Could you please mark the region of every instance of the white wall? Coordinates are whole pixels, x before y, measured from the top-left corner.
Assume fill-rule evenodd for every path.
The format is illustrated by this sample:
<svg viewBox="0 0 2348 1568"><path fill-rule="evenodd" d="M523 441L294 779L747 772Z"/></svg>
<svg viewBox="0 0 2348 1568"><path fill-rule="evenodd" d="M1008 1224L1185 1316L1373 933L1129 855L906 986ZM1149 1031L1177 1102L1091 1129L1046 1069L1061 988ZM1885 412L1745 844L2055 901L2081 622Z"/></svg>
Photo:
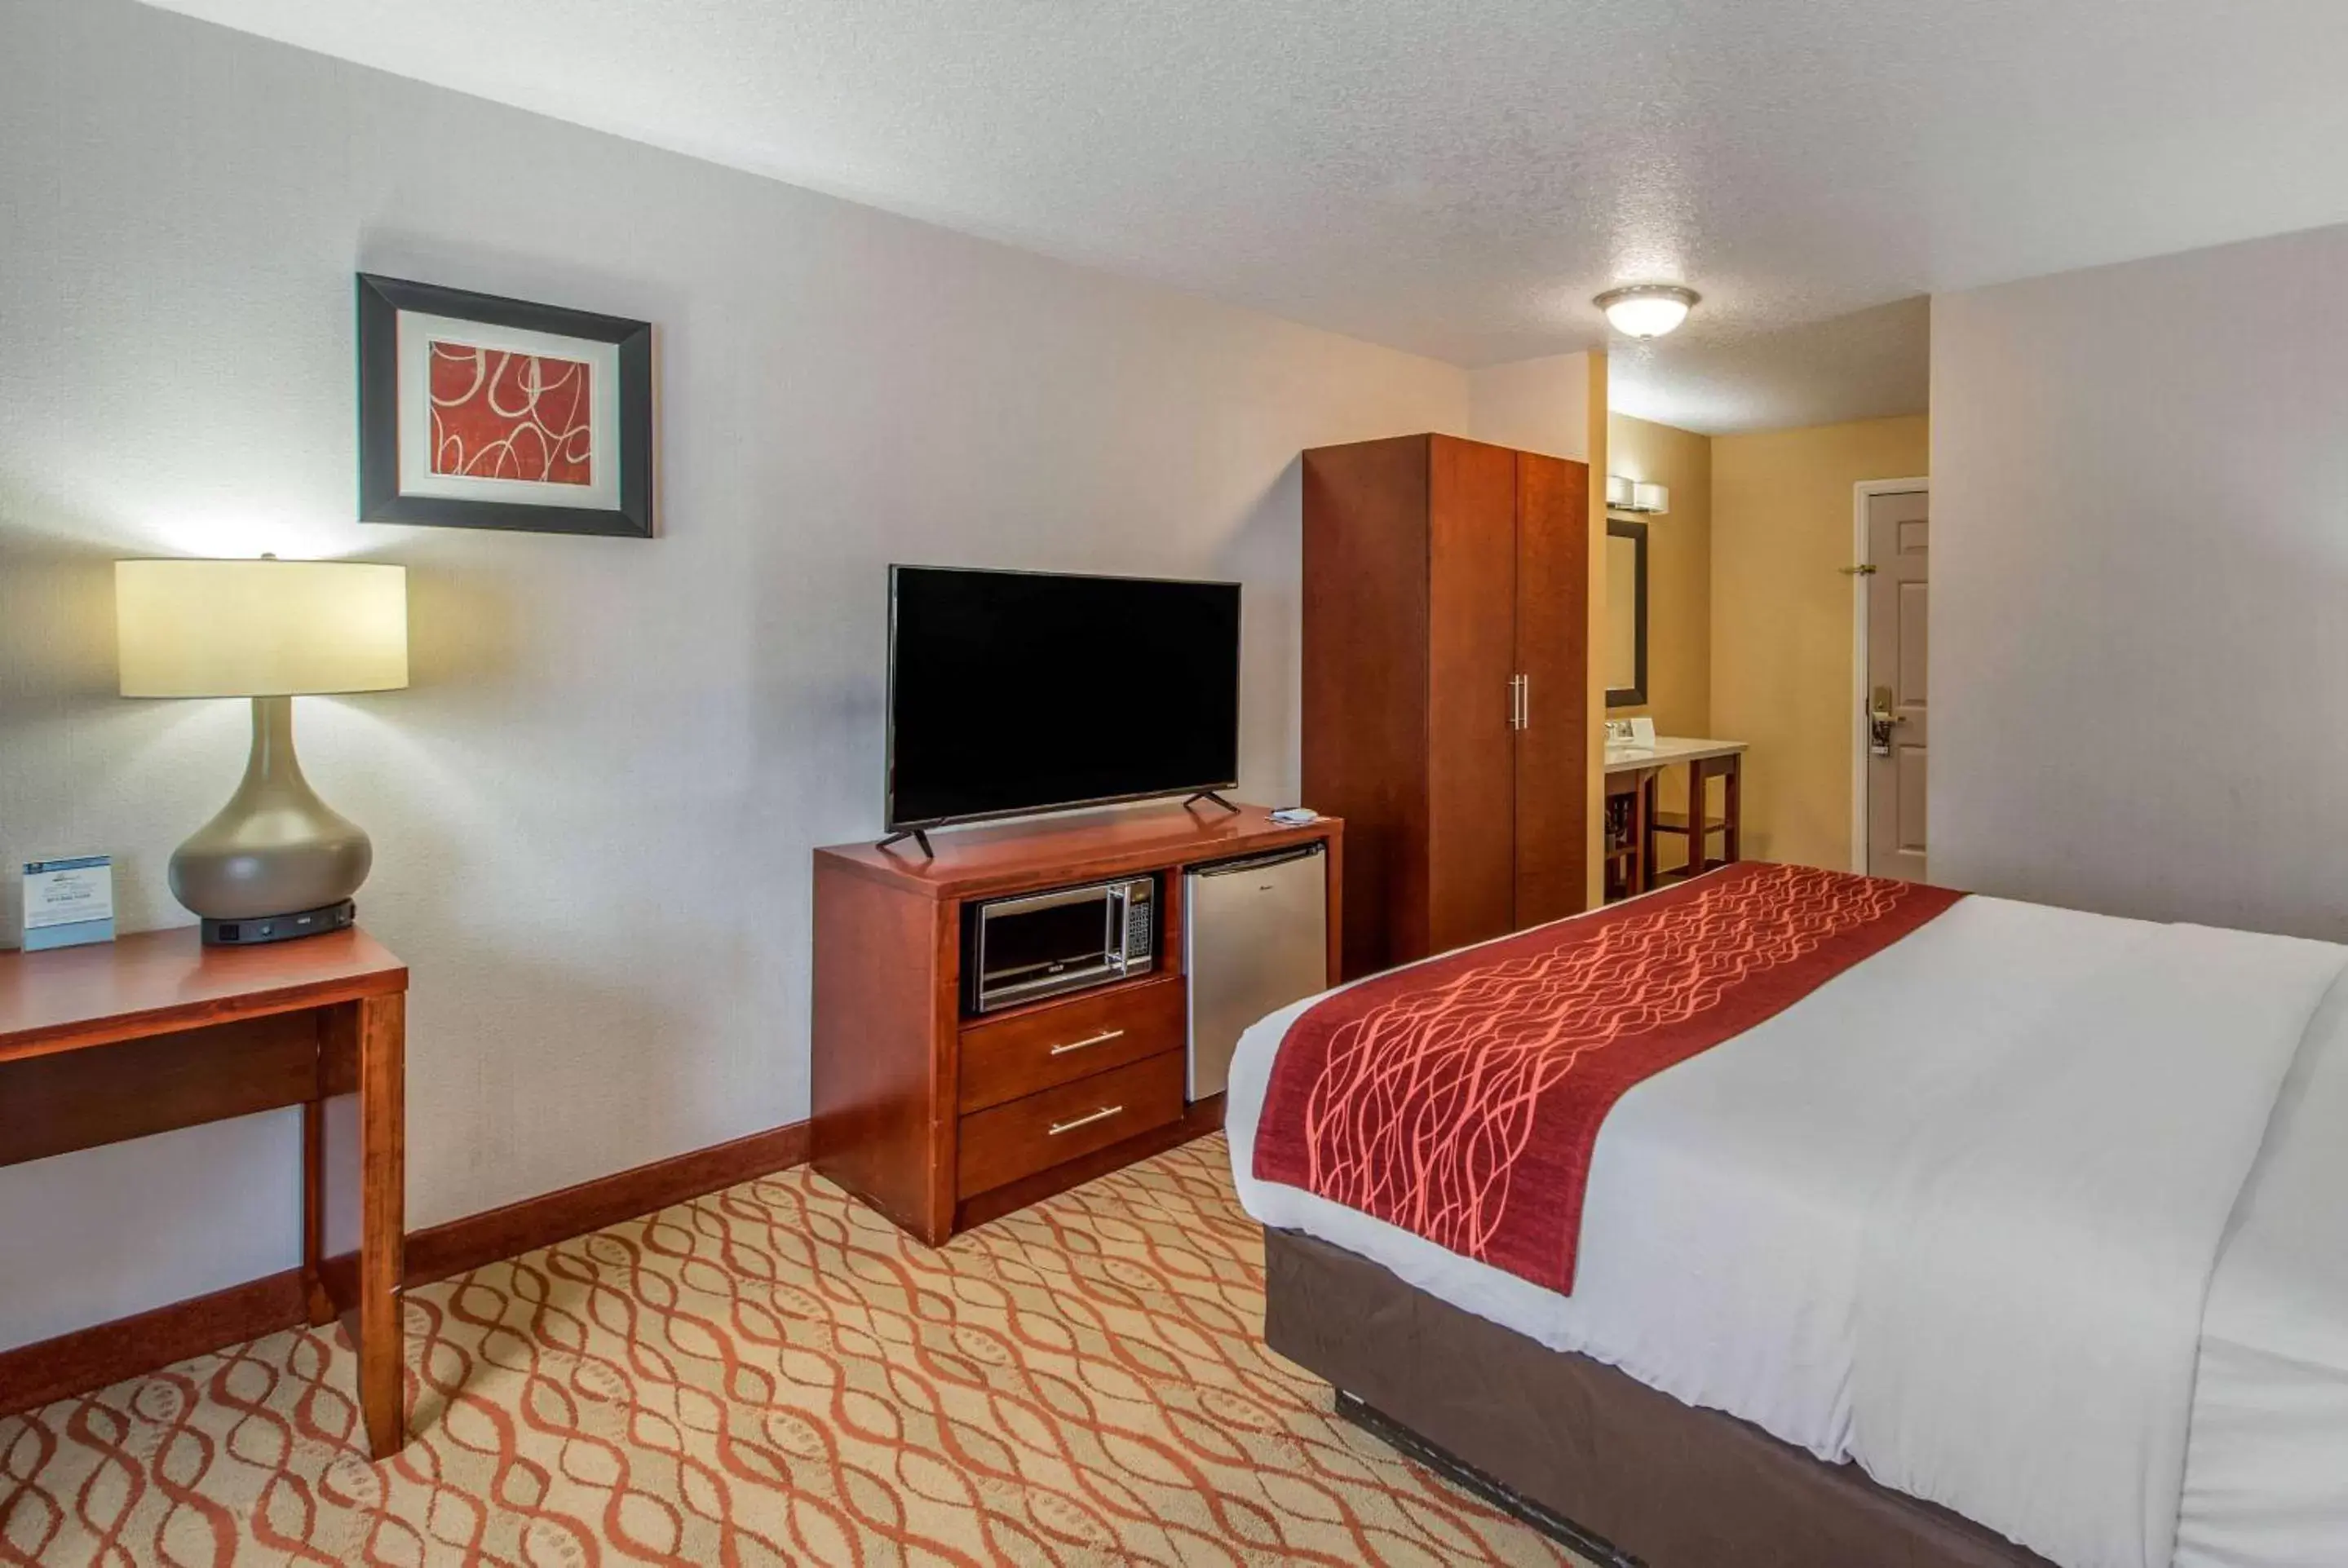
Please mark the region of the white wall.
<svg viewBox="0 0 2348 1568"><path fill-rule="evenodd" d="M1590 461L1590 361L1587 354L1577 353L1507 363L1480 368L1469 373L1470 433L1478 440L1584 462Z"/></svg>
<svg viewBox="0 0 2348 1568"><path fill-rule="evenodd" d="M1293 794L1300 448L1468 423L1467 377L1454 368L1097 274L113 0L0 0L0 866L61 852L113 852L125 929L186 922L161 883L170 848L224 801L242 764L246 715L240 704L134 702L114 696L109 562L137 553L365 555L410 565L415 686L403 693L297 705L311 780L376 839L361 917L413 965L408 1098L411 1225L432 1223L796 1119L808 1112L808 849L879 828L884 563L903 560L1236 577L1247 583L1241 788L1258 800ZM645 318L657 323L663 538L649 542L355 525L351 274L358 268ZM294 1134L287 1113L0 1172L0 1347L37 1338L294 1264ZM0 940L14 938L17 887L0 881Z"/></svg>
<svg viewBox="0 0 2348 1568"><path fill-rule="evenodd" d="M2348 939L2348 316L2339 301L2348 265L2347 227L1939 297L1933 312L1931 460L1933 496L1931 857L1936 881L2092 908Z"/></svg>

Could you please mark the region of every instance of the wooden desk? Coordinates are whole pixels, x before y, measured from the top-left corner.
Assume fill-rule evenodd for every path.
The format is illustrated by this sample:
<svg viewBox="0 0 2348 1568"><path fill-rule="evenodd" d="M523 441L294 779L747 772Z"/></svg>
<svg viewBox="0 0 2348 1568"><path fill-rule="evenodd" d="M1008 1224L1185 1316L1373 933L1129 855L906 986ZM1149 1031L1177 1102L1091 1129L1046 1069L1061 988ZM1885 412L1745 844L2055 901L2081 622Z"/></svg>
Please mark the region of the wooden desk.
<svg viewBox="0 0 2348 1568"><path fill-rule="evenodd" d="M407 970L398 959L357 928L252 948L204 948L191 927L70 949L0 955L0 1166L298 1103L303 1109L303 1279L312 1324L323 1327L343 1310L358 1356L358 1401L371 1454L384 1459L406 1443L400 1311L404 1209L404 1020ZM355 1091L360 1100L356 1143L361 1235L355 1276L332 1293L321 1271L326 1139L324 1099ZM9 1389L0 1388L0 1410L10 1409Z"/></svg>
<svg viewBox="0 0 2348 1568"><path fill-rule="evenodd" d="M1627 783L1636 800L1632 814L1634 845L1630 854L1609 856L1628 861L1625 875L1629 895L1647 891L1662 881L1653 851L1657 833L1685 833L1690 855L1680 875L1741 859L1741 761L1746 743L1714 739L1658 736L1652 746L1608 745L1603 763L1610 797ZM1684 822L1658 809L1659 781L1663 772L1674 764L1687 767L1689 807ZM1707 820L1707 781L1716 776L1725 780L1723 816ZM1721 858L1711 860L1706 841L1715 833L1723 838Z"/></svg>

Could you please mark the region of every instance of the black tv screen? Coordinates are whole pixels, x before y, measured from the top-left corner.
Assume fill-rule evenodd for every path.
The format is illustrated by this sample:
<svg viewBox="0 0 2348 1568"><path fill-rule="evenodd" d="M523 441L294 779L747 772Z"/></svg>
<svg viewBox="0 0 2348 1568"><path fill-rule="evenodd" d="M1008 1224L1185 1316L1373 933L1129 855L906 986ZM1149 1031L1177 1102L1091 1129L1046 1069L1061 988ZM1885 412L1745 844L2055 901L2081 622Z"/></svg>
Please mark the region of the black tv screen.
<svg viewBox="0 0 2348 1568"><path fill-rule="evenodd" d="M887 821L890 830L1236 785L1241 594L1239 584L891 566Z"/></svg>

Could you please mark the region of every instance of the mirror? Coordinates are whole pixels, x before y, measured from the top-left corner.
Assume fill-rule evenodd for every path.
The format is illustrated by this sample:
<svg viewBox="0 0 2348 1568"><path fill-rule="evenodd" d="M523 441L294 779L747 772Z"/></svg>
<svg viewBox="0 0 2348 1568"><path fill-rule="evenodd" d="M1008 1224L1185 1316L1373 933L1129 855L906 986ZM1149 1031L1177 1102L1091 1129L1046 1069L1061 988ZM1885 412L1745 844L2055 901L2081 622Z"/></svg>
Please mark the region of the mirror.
<svg viewBox="0 0 2348 1568"><path fill-rule="evenodd" d="M1605 563L1606 600L1605 674L1608 707L1637 705L1647 702L1648 609L1648 524L1612 518L1608 518Z"/></svg>

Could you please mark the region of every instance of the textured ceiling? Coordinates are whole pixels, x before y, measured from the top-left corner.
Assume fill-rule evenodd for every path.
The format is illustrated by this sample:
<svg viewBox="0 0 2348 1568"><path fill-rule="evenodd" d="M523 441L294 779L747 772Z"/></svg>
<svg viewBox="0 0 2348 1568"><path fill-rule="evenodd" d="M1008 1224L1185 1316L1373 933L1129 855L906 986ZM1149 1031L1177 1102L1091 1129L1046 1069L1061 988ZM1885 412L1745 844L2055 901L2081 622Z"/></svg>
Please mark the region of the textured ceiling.
<svg viewBox="0 0 2348 1568"><path fill-rule="evenodd" d="M1719 327L1643 343L1617 341L1610 346L1609 404L1621 412L1707 434L1729 434L1927 412L1929 398L1930 300L1919 296L1817 322L1752 332Z"/></svg>
<svg viewBox="0 0 2348 1568"><path fill-rule="evenodd" d="M1469 365L1579 349L1604 341L1591 294L1626 280L1684 280L1706 295L1696 320L1628 378L1642 412L1730 427L1807 419L1837 364L1887 393L1921 384L1921 340L1903 368L1869 311L1923 293L2348 220L2348 0L164 0L173 9L968 231Z"/></svg>

